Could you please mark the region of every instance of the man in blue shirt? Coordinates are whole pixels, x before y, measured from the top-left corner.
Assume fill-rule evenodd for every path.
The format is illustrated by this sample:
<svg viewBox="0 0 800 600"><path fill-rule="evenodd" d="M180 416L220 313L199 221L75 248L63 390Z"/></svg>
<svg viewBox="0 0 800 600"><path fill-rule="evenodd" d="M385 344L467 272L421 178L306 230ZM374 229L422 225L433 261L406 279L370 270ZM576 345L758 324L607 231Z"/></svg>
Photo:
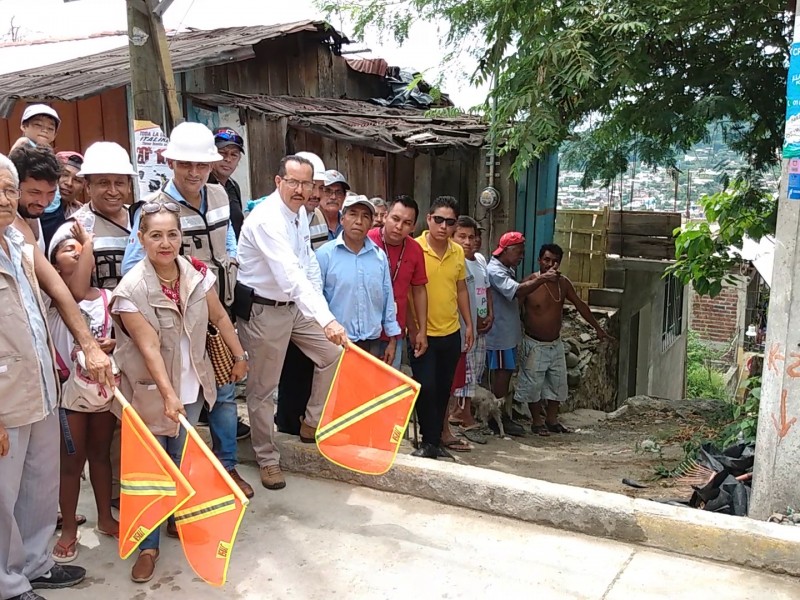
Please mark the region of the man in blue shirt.
<svg viewBox="0 0 800 600"><path fill-rule="evenodd" d="M366 196L354 195L346 198L343 204L342 223L342 232L335 240L321 247L316 253L322 277L323 293L334 316L345 328L349 339L368 352L380 358L388 364L392 364L396 351L397 338L402 334L397 320L390 272L386 255L367 235L375 215L374 207ZM379 335L385 330L391 340L384 351Z"/></svg>
<svg viewBox="0 0 800 600"><path fill-rule="evenodd" d="M182 254L193 257L207 264L216 276L221 301L227 306L231 305L236 274L237 243L230 217L230 200L224 188L218 184L208 184L212 163L222 160L211 131L202 124L185 122L179 125L172 131L164 156L174 176L163 188L138 205L134 205L131 233L122 262L123 275L146 256L138 237L141 204L154 201L173 201L181 206L180 220L183 237ZM253 488L236 472L238 423L234 383L229 383L217 388L217 398L213 409L207 414L214 453L248 498L254 496ZM247 356L234 358L247 360Z"/></svg>

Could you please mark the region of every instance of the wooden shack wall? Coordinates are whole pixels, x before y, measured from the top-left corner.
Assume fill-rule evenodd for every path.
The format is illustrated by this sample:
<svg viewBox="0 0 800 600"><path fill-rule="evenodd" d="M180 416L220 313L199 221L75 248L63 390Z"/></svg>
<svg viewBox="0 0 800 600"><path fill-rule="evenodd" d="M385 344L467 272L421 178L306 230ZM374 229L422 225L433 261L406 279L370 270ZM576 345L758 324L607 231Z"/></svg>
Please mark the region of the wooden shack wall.
<svg viewBox="0 0 800 600"><path fill-rule="evenodd" d="M254 46L255 57L249 60L191 70L180 75L178 85L181 91L188 93L217 93L223 90L244 94L287 95L302 97L318 97L364 99L385 96L387 89L382 77L357 72L348 67L344 58L333 54L328 46L321 43L321 36L305 33L261 42Z"/></svg>
<svg viewBox="0 0 800 600"><path fill-rule="evenodd" d="M56 138L55 151L73 150L83 153L92 143L103 140L116 142L127 150L130 146L126 87L121 87L75 102L65 102L57 101L49 103L58 113L61 119L61 124ZM10 148L21 134L19 125L23 111L29 102L19 99L9 119L0 119L0 153L7 154Z"/></svg>
<svg viewBox="0 0 800 600"><path fill-rule="evenodd" d="M479 189L481 152L477 149L463 150L449 149L437 155L424 153L412 157L402 154L392 154L325 137L287 125L286 119L275 119L253 111L246 111L245 116L249 140L249 154L251 158L251 182L254 198L265 195L274 191L274 179L280 159L285 155L301 151L309 151L319 155L328 169L336 169L345 174L354 191L371 197L378 196L387 199L400 194L409 194L417 200L422 215L426 214L432 199L440 195L451 195L456 197L464 214L481 217L481 209L475 207ZM424 228L424 219L420 219L419 226Z"/></svg>

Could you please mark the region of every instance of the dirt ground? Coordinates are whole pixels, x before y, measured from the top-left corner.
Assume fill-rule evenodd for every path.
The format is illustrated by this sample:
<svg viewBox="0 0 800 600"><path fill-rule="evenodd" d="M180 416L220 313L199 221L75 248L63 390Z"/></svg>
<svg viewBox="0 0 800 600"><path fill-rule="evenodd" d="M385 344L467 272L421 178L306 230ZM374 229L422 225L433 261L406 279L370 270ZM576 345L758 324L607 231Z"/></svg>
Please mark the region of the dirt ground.
<svg viewBox="0 0 800 600"><path fill-rule="evenodd" d="M714 427L720 425L715 419L714 402L685 400L677 402L639 397L629 400L630 407L620 416L609 419L607 413L583 408L560 416L560 422L575 431L571 434L553 434L549 437L533 436L528 423L524 423L527 432L525 437L511 437L487 436L487 445L473 444L471 452L453 452L457 462L551 482L622 494L632 497L663 500L672 499L684 502L689 500L693 491L689 485L681 485L673 479L656 477L658 468L675 469L684 459L683 443L693 439L713 437ZM250 443L240 444L240 459L246 462L253 460ZM399 452L409 454L414 450L411 442L404 439ZM621 482L624 478L646 485L644 489L633 488ZM239 414L247 421L246 405L239 403Z"/></svg>
<svg viewBox="0 0 800 600"><path fill-rule="evenodd" d="M549 437L538 437L528 433L522 438L489 437L486 445L472 444L473 451L454 453L458 462L552 482L623 494L632 497L687 501L692 493L691 487L677 484L674 479L659 479L654 476L659 465L671 470L684 459L682 444L696 435L709 430L709 418L686 411L680 416L671 411L640 409L610 420L602 411L583 409L562 415L561 422L576 431L571 434L553 434ZM644 489L636 489L622 483L624 477L648 486ZM405 451L412 451L411 443L404 441ZM642 447L653 447L649 451Z"/></svg>

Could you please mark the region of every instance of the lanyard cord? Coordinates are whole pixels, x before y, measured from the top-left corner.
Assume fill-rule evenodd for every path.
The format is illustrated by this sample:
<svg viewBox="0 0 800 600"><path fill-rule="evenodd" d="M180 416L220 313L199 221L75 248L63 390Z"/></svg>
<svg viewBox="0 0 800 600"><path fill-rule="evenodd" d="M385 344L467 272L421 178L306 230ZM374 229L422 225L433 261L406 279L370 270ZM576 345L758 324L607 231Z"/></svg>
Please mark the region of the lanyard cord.
<svg viewBox="0 0 800 600"><path fill-rule="evenodd" d="M407 239L404 237L402 244L400 254L397 262L394 268L392 278L392 282L394 283L398 275L400 266L405 252ZM388 258L389 254L388 251L388 247L385 240L384 233L383 229L381 229L381 239Z"/></svg>

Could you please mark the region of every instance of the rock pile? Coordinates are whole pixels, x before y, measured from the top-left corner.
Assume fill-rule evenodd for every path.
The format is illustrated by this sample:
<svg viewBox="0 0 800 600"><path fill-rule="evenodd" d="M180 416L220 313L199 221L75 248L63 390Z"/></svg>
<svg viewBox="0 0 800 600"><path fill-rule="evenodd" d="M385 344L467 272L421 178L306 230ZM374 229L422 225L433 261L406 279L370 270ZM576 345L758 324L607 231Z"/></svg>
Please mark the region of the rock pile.
<svg viewBox="0 0 800 600"><path fill-rule="evenodd" d="M572 306L565 306L563 318L562 335L565 346L568 375L569 395L567 403L562 412L585 408L609 412L614 410L617 392L618 348L609 342L600 342L593 328L583 320ZM595 314L599 322L614 335L618 330L616 314Z"/></svg>

